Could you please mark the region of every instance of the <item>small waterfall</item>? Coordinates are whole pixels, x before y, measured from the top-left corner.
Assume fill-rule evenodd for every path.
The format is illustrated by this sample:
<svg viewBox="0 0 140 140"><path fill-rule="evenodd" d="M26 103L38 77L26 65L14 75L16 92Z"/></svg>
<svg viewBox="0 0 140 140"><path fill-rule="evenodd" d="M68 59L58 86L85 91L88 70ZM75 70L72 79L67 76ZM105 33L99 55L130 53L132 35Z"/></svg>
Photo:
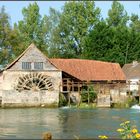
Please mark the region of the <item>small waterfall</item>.
<svg viewBox="0 0 140 140"><path fill-rule="evenodd" d="M140 109L140 106L136 104L137 105L134 105L130 108L133 109Z"/></svg>
<svg viewBox="0 0 140 140"><path fill-rule="evenodd" d="M64 106L59 108L63 109L67 109L71 107L68 106Z"/></svg>

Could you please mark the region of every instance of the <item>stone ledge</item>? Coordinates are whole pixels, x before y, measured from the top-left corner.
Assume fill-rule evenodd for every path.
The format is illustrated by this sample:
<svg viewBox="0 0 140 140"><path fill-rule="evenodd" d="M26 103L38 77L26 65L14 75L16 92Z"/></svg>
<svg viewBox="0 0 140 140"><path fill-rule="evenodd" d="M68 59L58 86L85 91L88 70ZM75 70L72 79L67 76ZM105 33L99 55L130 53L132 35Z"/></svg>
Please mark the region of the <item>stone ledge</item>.
<svg viewBox="0 0 140 140"><path fill-rule="evenodd" d="M46 104L29 104L15 103L5 103L1 105L1 108L58 108L58 103Z"/></svg>

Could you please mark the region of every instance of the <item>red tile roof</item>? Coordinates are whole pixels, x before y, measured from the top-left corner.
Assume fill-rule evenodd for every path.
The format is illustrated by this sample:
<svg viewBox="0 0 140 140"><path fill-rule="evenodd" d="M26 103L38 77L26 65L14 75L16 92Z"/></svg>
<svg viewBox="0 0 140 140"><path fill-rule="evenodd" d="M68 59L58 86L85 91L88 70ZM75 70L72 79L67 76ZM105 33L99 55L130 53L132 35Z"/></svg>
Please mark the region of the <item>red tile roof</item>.
<svg viewBox="0 0 140 140"><path fill-rule="evenodd" d="M75 59L50 59L51 61L56 67L65 72L83 81L89 81L93 80L94 81L111 80L126 80L125 76L119 64L117 63L113 63L98 61L93 60Z"/></svg>

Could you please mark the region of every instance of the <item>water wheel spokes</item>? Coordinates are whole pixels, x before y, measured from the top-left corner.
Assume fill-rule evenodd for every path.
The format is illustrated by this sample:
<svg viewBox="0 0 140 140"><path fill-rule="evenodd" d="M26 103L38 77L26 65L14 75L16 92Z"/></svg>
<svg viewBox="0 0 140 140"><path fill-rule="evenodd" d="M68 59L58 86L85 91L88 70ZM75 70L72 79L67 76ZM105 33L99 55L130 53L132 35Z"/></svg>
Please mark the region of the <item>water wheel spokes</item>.
<svg viewBox="0 0 140 140"><path fill-rule="evenodd" d="M16 85L16 90L21 90L19 91L24 90L53 90L53 85L51 81L49 76L48 75L44 75L40 73L29 73L31 74L26 74L24 75L19 77L17 87Z"/></svg>

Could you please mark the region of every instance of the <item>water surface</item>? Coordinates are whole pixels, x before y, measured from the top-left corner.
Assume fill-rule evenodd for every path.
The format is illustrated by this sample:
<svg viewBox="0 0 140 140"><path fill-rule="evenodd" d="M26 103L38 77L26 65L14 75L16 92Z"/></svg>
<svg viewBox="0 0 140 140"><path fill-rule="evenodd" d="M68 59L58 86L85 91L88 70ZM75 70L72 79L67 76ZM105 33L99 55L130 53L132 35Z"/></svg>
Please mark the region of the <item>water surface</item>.
<svg viewBox="0 0 140 140"><path fill-rule="evenodd" d="M137 125L137 127L140 131L140 110L130 109L112 109L108 108L102 109L68 109L70 108L64 109L61 108L57 109L35 108L27 108L25 109L0 109L0 139L34 139L38 139L42 138L42 133L50 131L52 134L54 139L74 139L76 135L77 136L84 139L85 138L98 138L98 135L107 135L110 137L114 138L118 137L118 132L117 134L116 129L120 127L119 124L129 119L132 123L132 125Z"/></svg>

